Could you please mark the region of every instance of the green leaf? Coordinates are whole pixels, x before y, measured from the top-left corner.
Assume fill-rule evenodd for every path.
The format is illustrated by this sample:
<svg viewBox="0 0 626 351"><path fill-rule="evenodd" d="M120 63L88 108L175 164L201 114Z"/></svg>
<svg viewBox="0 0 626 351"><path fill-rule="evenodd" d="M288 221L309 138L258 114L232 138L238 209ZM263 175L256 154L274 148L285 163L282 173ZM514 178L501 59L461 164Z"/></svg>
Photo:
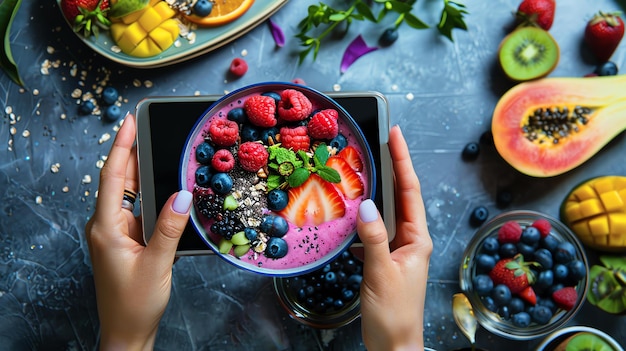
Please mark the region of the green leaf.
<svg viewBox="0 0 626 351"><path fill-rule="evenodd" d="M361 1L357 1L355 5L355 7L358 13L364 17L362 18L364 18L372 22L377 22L377 20L370 8L369 6Z"/></svg>
<svg viewBox="0 0 626 351"><path fill-rule="evenodd" d="M333 183L337 183L341 182L341 178L340 175L337 170L334 169L330 167L325 166L320 168L318 168L316 173L324 180Z"/></svg>
<svg viewBox="0 0 626 351"><path fill-rule="evenodd" d="M2 52L0 55L0 66L13 82L23 87L24 83L21 77L17 66L13 58L10 43L10 30L14 19L21 4L21 0L4 0L0 5L0 29L4 34L4 39L2 42Z"/></svg>
<svg viewBox="0 0 626 351"><path fill-rule="evenodd" d="M119 18L140 10L144 8L149 4L150 0L119 0L114 4L112 5L108 15L111 18Z"/></svg>
<svg viewBox="0 0 626 351"><path fill-rule="evenodd" d="M403 2L397 1L390 1L391 10L395 11L399 13L407 13L411 11L412 10L412 6Z"/></svg>
<svg viewBox="0 0 626 351"><path fill-rule="evenodd" d="M268 192L269 191L279 188L282 183L282 178L280 175L276 174L270 174L267 179Z"/></svg>
<svg viewBox="0 0 626 351"><path fill-rule="evenodd" d="M303 184L309 177L311 173L310 171L304 168L298 168L294 170L294 171L288 178L288 183L290 187L294 188L299 186Z"/></svg>
<svg viewBox="0 0 626 351"><path fill-rule="evenodd" d="M429 28L429 26L414 15L410 13L406 13L404 18L405 22L411 27L417 29L424 29Z"/></svg>
<svg viewBox="0 0 626 351"><path fill-rule="evenodd" d="M445 5L442 11L440 21L437 27L440 33L446 37L451 41L453 41L452 34L452 30L456 28L457 29L467 30L467 26L464 21L464 14L468 13L464 5L453 1L444 0Z"/></svg>
<svg viewBox="0 0 626 351"><path fill-rule="evenodd" d="M327 18L331 21L335 22L339 22L344 20L347 18L347 14L345 13L336 13L331 15Z"/></svg>
<svg viewBox="0 0 626 351"><path fill-rule="evenodd" d="M325 165L327 161L330 156L330 154L327 147L325 143L321 143L316 149L314 155L314 159L318 159L316 160L323 165Z"/></svg>

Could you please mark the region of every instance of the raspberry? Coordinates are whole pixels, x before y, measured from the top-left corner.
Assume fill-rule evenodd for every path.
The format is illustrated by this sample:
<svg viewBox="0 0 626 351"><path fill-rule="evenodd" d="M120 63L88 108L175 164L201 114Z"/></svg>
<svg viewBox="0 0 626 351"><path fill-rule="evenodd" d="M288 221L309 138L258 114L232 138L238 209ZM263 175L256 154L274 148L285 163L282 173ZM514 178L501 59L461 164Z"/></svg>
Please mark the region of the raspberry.
<svg viewBox="0 0 626 351"><path fill-rule="evenodd" d="M237 77L241 77L242 76L247 72L248 68L247 62L244 60L240 58L234 58L231 63L229 69L230 73Z"/></svg>
<svg viewBox="0 0 626 351"><path fill-rule="evenodd" d="M578 295L574 287L565 287L555 291L552 295L552 297L557 306L565 310L571 310L576 304L577 298L578 300Z"/></svg>
<svg viewBox="0 0 626 351"><path fill-rule="evenodd" d="M521 226L515 221L507 221L498 231L498 240L501 244L504 243L516 243L520 241L522 230Z"/></svg>
<svg viewBox="0 0 626 351"><path fill-rule="evenodd" d="M312 117L308 124L308 132L311 138L316 139L327 139L329 140L335 138L338 134L338 121L337 123L338 114L336 110L332 109L327 109L318 112Z"/></svg>
<svg viewBox="0 0 626 351"><path fill-rule="evenodd" d="M269 156L269 154L265 147L261 143L255 142L244 142L239 146L238 155L239 162L242 168L247 171L252 172L256 172L267 164Z"/></svg>
<svg viewBox="0 0 626 351"><path fill-rule="evenodd" d="M293 128L285 127L280 128L280 140L282 147L286 148L290 148L294 151L303 150L308 150L310 146L310 139L308 135L307 128L303 126Z"/></svg>
<svg viewBox="0 0 626 351"><path fill-rule="evenodd" d="M546 219L538 219L532 223L532 227L534 227L539 230L540 234L542 238L547 236L550 234L551 226L550 222Z"/></svg>
<svg viewBox="0 0 626 351"><path fill-rule="evenodd" d="M211 161L211 165L213 169L219 172L228 172L234 168L235 161L234 157L230 151L226 149L221 149L216 151Z"/></svg>
<svg viewBox="0 0 626 351"><path fill-rule="evenodd" d="M293 89L286 89L281 94L281 100L278 106L278 111L279 117L286 121L294 122L303 120L309 116L312 111L312 105L309 99L302 93Z"/></svg>
<svg viewBox="0 0 626 351"><path fill-rule="evenodd" d="M248 120L253 124L259 127L268 128L275 126L277 122L275 114L276 112L276 102L272 97L259 95L250 97L244 104L244 109L248 117Z"/></svg>
<svg viewBox="0 0 626 351"><path fill-rule="evenodd" d="M225 147L234 145L239 137L239 128L236 122L225 119L214 119L210 124L208 133L211 140L216 145Z"/></svg>

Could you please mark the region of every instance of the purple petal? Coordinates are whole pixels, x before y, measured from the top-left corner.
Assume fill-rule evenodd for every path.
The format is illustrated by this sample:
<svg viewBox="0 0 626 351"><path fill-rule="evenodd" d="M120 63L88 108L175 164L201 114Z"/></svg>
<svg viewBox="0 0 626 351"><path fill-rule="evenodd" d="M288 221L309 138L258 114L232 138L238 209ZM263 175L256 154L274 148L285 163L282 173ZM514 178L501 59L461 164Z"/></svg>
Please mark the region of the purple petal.
<svg viewBox="0 0 626 351"><path fill-rule="evenodd" d="M270 28L271 33L277 46L282 48L285 44L285 37L283 32L281 28L274 22L270 19L269 18L268 21Z"/></svg>
<svg viewBox="0 0 626 351"><path fill-rule="evenodd" d="M361 35L358 35L349 45L344 53L341 63L340 73L344 73L358 58L370 52L374 51L378 49L377 47L368 47Z"/></svg>

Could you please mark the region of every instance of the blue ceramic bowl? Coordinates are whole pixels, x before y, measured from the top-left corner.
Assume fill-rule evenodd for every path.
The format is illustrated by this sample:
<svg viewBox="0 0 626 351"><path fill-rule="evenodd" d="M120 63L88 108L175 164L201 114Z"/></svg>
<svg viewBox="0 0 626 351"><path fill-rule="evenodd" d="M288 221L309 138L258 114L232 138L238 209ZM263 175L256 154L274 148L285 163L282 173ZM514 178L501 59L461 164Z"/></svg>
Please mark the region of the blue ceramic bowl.
<svg viewBox="0 0 626 351"><path fill-rule="evenodd" d="M281 92L287 89L294 89L305 95L313 103L313 111L323 109L334 109L338 112L339 132L347 137L349 143L361 151L361 156L364 166L360 174L364 184L364 194L353 200L345 199L345 214L343 218L316 225L307 224L298 226L290 222L290 230L283 238L288 246L288 253L282 258L269 258L262 252L255 252L254 248L237 258L233 250L225 254L220 253L219 245L223 238L210 230L211 220L201 214L194 205L191 214L191 221L195 229L205 243L217 254L226 261L242 269L263 275L283 277L299 275L318 269L331 261L351 244L356 237L356 222L358 206L362 200L374 197L376 180L376 173L371 150L361 130L352 117L336 102L324 94L308 87L290 83L270 82L251 85L234 91L226 95L209 108L198 120L188 137L181 158L179 177L181 189L186 189L193 192L196 185L194 178L195 170L200 166L195 157L195 149L204 139L211 120L215 118L226 118L229 110L243 106L246 100L251 96L269 92ZM337 233L342 221L345 230ZM260 181L265 181L261 176Z"/></svg>

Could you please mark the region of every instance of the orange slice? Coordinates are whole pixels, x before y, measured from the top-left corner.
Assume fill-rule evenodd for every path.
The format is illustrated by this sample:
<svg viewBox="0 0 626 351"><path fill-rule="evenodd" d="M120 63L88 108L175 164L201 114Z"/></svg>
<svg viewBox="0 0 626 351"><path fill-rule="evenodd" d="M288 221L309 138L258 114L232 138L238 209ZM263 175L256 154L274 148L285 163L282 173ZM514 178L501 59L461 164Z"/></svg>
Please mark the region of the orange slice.
<svg viewBox="0 0 626 351"><path fill-rule="evenodd" d="M208 16L202 17L195 15L191 15L185 16L188 20L197 24L200 26L213 27L223 25L231 22L242 16L253 4L255 0L212 0L213 6L211 13Z"/></svg>

